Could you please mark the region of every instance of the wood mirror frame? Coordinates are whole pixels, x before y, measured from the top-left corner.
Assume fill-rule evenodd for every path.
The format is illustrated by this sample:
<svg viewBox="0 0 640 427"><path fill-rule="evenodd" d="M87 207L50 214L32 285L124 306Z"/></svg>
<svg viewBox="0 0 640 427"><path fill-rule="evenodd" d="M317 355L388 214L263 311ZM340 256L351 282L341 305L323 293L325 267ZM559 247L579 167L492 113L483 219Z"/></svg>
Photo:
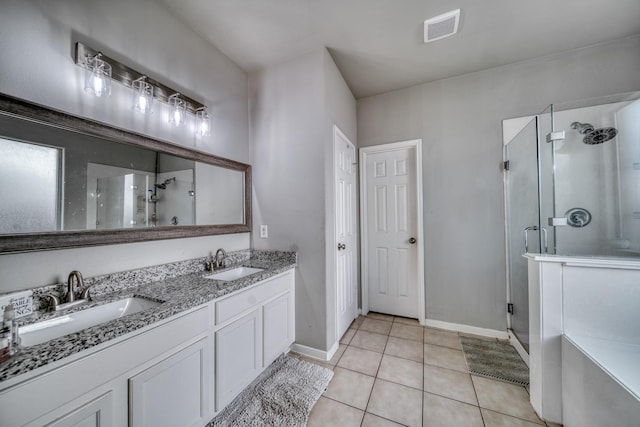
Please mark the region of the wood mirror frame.
<svg viewBox="0 0 640 427"><path fill-rule="evenodd" d="M83 230L40 232L12 234L0 234L0 253L7 253L59 249L171 239L249 232L251 231L251 166L196 150L176 145L95 121L62 112L0 93L0 114L47 125L73 132L84 134L180 157L212 165L243 172L244 176L244 224L197 225L99 230Z"/></svg>

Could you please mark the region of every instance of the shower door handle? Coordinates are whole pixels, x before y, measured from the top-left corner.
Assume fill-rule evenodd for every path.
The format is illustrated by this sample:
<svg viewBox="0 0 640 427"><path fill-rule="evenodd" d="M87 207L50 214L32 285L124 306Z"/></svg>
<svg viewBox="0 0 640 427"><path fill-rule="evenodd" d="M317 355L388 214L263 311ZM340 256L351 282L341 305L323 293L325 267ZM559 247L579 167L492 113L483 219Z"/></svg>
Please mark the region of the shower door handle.
<svg viewBox="0 0 640 427"><path fill-rule="evenodd" d="M528 249L528 232L531 231L536 231L539 229L538 226L529 226L524 229L524 240L525 250L525 254L529 252Z"/></svg>
<svg viewBox="0 0 640 427"><path fill-rule="evenodd" d="M528 253L528 232L531 231L536 231L541 230L543 235L544 249L543 253L547 253L548 251L547 230L544 228L540 228L537 226L529 226L524 229L524 235L525 253Z"/></svg>

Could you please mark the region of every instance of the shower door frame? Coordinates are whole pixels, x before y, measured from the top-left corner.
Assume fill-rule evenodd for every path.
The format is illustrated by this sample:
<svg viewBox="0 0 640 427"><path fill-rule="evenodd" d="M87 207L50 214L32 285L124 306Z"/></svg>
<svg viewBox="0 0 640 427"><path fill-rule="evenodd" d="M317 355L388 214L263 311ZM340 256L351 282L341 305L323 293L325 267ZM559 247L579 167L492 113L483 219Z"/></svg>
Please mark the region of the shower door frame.
<svg viewBox="0 0 640 427"><path fill-rule="evenodd" d="M506 162L516 160L513 154L509 155L509 143L531 144L531 140L523 141L515 141L533 122L534 130L533 151L535 151L535 182L537 197L537 220L530 224L525 221L527 226L536 226L538 235L536 246L537 250L542 251L542 242L540 236L541 219L540 204L540 189L541 181L539 164L540 160L540 120L538 115L521 117L525 123L519 131L508 141L503 141L503 158L505 165L503 176L505 227L505 273L506 277L507 327L510 341L518 351L524 360L528 361L528 343L523 343L522 339L514 329L513 319L514 313L508 309L515 302L514 298L512 274L512 239L522 239L521 230L511 230L511 223L510 219L513 214L510 204L509 169ZM528 283L520 283L522 293L528 293ZM527 316L526 320L528 323L528 297L527 300ZM515 312L522 308L516 304ZM517 163L517 166L530 164ZM523 257L522 262L526 263Z"/></svg>

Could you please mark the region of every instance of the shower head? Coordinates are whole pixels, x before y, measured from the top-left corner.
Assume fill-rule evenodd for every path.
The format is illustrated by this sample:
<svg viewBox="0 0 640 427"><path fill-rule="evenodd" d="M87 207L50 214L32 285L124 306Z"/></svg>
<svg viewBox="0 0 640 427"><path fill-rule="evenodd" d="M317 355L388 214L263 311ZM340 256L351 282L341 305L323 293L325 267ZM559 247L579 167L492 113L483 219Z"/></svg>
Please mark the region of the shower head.
<svg viewBox="0 0 640 427"><path fill-rule="evenodd" d="M166 179L163 183L159 184L155 184L155 187L161 189L165 190L168 184L169 184L177 178L173 177L172 178Z"/></svg>
<svg viewBox="0 0 640 427"><path fill-rule="evenodd" d="M603 128L597 129L591 132L582 139L585 144L592 145L600 144L608 141L614 138L617 134L617 129L613 127L607 127Z"/></svg>
<svg viewBox="0 0 640 427"><path fill-rule="evenodd" d="M603 143L608 141L614 138L617 134L617 129L613 127L608 127L596 129L590 123L584 123L574 122L570 125L572 129L577 130L581 134L586 136L582 139L584 143L590 145L595 145Z"/></svg>

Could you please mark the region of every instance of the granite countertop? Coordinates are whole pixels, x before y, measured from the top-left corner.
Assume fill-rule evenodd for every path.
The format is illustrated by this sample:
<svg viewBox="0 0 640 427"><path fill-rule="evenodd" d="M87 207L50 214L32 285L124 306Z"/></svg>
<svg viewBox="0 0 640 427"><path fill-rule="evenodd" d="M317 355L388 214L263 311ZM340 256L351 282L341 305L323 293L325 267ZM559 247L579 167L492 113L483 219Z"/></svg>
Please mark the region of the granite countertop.
<svg viewBox="0 0 640 427"><path fill-rule="evenodd" d="M227 267L211 272L202 270L203 259L154 267L99 277L94 280L97 295L87 304L57 312L41 310L26 318L19 319L19 325L28 324L122 299L130 297L141 297L160 302L159 306L104 323L39 344L22 348L18 354L0 366L0 382L8 380L22 374L134 331L252 285L258 282L296 267L296 256L294 252L265 251L252 251L241 251L240 256L230 257L231 264L227 260ZM233 281L224 281L209 279L203 277L240 266L253 267L265 270ZM149 282L131 286L131 282L144 282L145 278ZM121 283L128 279L130 283ZM166 272L173 270L173 274Z"/></svg>

